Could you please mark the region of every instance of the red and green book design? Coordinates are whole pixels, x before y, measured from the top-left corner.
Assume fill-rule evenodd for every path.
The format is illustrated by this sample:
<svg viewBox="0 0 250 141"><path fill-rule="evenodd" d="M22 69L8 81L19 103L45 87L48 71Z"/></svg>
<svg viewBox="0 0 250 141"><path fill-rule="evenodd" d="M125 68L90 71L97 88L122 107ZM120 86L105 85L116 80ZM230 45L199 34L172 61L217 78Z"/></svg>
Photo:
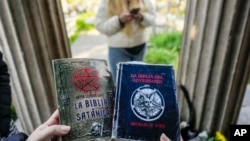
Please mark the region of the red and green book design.
<svg viewBox="0 0 250 141"><path fill-rule="evenodd" d="M68 125L71 126L71 130L69 134L63 137L63 141L72 141L93 140L99 138L110 138L111 134L112 119L113 113L114 89L111 74L108 69L106 60L95 59L79 58L65 58L63 59L59 59L53 60L53 68L56 91L57 93L58 107L60 115L60 124Z"/></svg>

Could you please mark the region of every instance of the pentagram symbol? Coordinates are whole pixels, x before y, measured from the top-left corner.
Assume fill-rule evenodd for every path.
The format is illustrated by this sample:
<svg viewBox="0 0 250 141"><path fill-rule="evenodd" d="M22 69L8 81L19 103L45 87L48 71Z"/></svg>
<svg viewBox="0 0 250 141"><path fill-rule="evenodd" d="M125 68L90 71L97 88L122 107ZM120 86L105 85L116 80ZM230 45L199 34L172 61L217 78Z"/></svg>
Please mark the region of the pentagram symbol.
<svg viewBox="0 0 250 141"><path fill-rule="evenodd" d="M131 97L131 107L134 114L140 119L146 121L153 121L159 118L162 114L164 112L165 104L164 100L161 93L156 89L149 86L150 85L146 85L136 89L133 93Z"/></svg>
<svg viewBox="0 0 250 141"><path fill-rule="evenodd" d="M99 76L97 71L91 68L81 68L83 69L76 70L73 77L73 81L75 86L82 91L85 92L98 91L101 84Z"/></svg>

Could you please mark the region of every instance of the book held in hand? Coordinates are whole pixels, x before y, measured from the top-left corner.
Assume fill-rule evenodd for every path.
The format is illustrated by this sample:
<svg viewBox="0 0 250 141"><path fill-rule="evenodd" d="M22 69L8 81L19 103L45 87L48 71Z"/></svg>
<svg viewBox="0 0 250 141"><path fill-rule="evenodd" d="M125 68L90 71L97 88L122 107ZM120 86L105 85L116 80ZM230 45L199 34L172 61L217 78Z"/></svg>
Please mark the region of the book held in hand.
<svg viewBox="0 0 250 141"><path fill-rule="evenodd" d="M177 99L175 78L173 66L169 65L157 65L149 64L138 62L124 62L118 64L117 77L116 96L115 101L113 122L112 137L115 140L130 140L153 141L159 141L162 134L163 133L169 137L173 141L180 141L180 134L178 102Z"/></svg>
<svg viewBox="0 0 250 141"><path fill-rule="evenodd" d="M70 134L63 136L63 141L81 141L94 140L100 138L110 138L111 134L112 126L113 106L114 98L114 88L112 79L105 60L96 59L78 58L75 59L71 58L66 58L60 59L53 60L53 69L57 95L58 105L60 120L60 124L71 126Z"/></svg>

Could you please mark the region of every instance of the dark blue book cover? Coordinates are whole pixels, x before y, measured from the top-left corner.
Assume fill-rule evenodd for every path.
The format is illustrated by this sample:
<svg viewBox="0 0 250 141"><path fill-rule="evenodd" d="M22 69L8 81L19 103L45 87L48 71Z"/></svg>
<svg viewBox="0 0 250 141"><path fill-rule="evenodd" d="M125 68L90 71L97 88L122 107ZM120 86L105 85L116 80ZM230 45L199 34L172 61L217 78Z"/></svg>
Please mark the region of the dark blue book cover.
<svg viewBox="0 0 250 141"><path fill-rule="evenodd" d="M169 65L157 65L141 63L129 62L124 63L120 63L118 66L118 71L116 91L116 95L113 121L112 138L122 140L133 140L156 141L160 140L161 133L165 133L172 141L180 141L180 132L178 103L177 99L175 78L173 66Z"/></svg>

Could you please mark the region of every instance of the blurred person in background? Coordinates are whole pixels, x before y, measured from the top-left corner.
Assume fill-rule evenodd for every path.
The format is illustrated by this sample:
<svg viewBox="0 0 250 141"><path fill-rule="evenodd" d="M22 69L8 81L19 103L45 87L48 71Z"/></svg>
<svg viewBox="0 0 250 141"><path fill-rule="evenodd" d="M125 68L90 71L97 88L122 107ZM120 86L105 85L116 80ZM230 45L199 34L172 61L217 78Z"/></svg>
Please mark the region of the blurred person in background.
<svg viewBox="0 0 250 141"><path fill-rule="evenodd" d="M96 17L95 25L97 30L104 34L108 37L108 47L109 45L108 54L108 61L111 73L112 73L113 80L116 84L116 73L117 63L121 62L134 61L143 61L146 50L147 42L149 40L150 32L148 28L149 27L154 25L156 16L155 9L155 5L154 1L150 0L101 0L99 6Z"/></svg>

